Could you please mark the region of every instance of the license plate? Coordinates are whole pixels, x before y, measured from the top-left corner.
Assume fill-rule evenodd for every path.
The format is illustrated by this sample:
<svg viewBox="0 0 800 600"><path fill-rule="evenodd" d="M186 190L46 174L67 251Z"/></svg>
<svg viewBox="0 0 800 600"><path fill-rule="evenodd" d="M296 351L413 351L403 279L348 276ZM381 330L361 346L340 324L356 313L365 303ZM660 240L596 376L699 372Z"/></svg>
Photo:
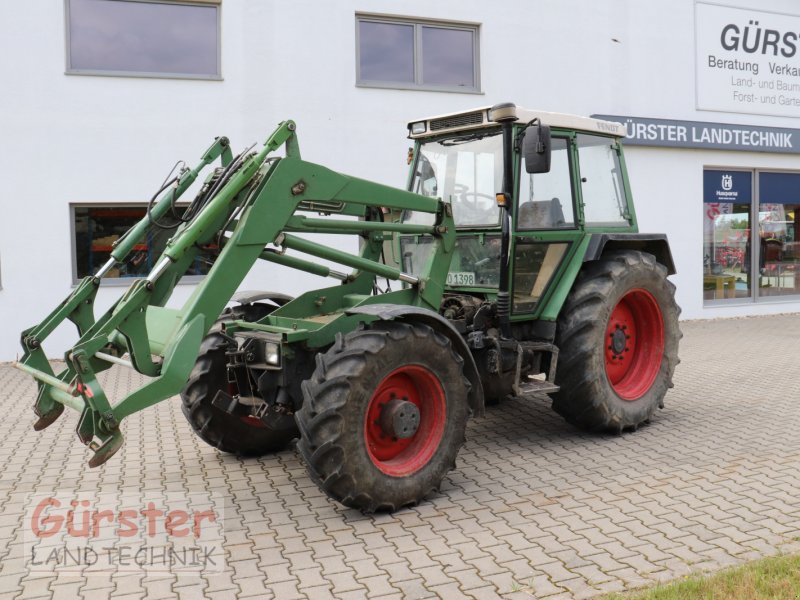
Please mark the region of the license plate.
<svg viewBox="0 0 800 600"><path fill-rule="evenodd" d="M472 272L450 272L447 277L447 284L453 286L470 286L475 285L475 274Z"/></svg>

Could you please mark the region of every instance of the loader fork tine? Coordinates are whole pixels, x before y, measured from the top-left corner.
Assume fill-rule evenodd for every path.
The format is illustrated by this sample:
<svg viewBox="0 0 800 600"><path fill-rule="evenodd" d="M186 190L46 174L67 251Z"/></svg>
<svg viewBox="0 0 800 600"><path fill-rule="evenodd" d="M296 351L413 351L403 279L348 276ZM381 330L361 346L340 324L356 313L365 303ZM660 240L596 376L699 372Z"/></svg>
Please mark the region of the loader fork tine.
<svg viewBox="0 0 800 600"><path fill-rule="evenodd" d="M45 429L48 427L60 417L64 410L64 404L56 403L54 408L48 412L42 415L38 415L39 419L34 423L33 428L37 432Z"/></svg>
<svg viewBox="0 0 800 600"><path fill-rule="evenodd" d="M118 452L122 446L124 441L124 437L120 431L116 430L102 445L96 446L90 443L90 447L96 451L88 463L90 468L94 468L103 464Z"/></svg>

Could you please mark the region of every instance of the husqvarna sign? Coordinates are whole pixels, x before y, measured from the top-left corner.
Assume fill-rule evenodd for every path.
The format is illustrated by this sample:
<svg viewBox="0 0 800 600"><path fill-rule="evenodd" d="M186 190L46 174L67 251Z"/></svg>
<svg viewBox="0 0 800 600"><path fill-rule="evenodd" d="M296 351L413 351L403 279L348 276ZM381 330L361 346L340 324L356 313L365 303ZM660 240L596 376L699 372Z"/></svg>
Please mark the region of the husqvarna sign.
<svg viewBox="0 0 800 600"><path fill-rule="evenodd" d="M745 171L727 171L706 169L704 173L704 203L725 203L750 204L752 199L752 173Z"/></svg>
<svg viewBox="0 0 800 600"><path fill-rule="evenodd" d="M732 176L729 174L723 174L721 180L721 186L723 191L730 191L733 186Z"/></svg>
<svg viewBox="0 0 800 600"><path fill-rule="evenodd" d="M696 100L698 109L707 110L793 117L800 117L800 16L752 9L744 9L699 2L695 6L696 57Z"/></svg>

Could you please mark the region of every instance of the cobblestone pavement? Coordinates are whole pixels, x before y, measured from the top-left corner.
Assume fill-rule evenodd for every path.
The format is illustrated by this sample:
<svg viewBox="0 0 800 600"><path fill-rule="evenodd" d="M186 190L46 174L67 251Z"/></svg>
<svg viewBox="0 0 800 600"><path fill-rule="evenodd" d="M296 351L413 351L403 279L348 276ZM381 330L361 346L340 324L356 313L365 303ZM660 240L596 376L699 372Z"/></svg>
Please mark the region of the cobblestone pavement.
<svg viewBox="0 0 800 600"><path fill-rule="evenodd" d="M246 598L461 598L580 598L671 579L698 570L711 570L772 554L800 551L800 315L683 323L682 361L665 407L648 427L620 436L587 435L576 430L551 411L545 399L513 400L487 410L487 416L470 423L466 445L438 497L393 515L365 516L329 501L311 481L293 449L259 459L242 460L217 453L191 433L174 398L125 421L126 447L103 468L87 469L88 453L75 436L76 414L67 414L40 435L31 431L34 387L30 379L8 366L0 367L2 396L0 512L0 578L2 598L65 597L169 598L173 597ZM122 487L158 492L208 490L224 498L226 570L197 576L114 574L69 577L32 573L23 549L23 514L32 493L114 491ZM106 380L117 397L139 382L128 371L115 367Z"/></svg>

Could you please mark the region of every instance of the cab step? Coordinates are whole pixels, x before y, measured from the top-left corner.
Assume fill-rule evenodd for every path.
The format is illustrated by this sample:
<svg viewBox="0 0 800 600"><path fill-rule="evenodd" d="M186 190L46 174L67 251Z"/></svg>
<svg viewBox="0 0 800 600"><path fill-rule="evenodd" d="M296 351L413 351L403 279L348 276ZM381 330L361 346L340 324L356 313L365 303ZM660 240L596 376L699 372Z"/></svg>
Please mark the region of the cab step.
<svg viewBox="0 0 800 600"><path fill-rule="evenodd" d="M517 387L517 396L539 395L553 393L559 391L560 387L549 381L541 379L529 379L526 381L522 381Z"/></svg>
<svg viewBox="0 0 800 600"><path fill-rule="evenodd" d="M523 396L547 394L559 391L560 387L554 383L558 356L558 349L555 345L545 342L518 342L516 350L517 357L516 366L515 381L512 387L513 395L518 397ZM530 374L526 377L522 377L523 357L526 351L536 354L550 354L549 368L547 373Z"/></svg>

